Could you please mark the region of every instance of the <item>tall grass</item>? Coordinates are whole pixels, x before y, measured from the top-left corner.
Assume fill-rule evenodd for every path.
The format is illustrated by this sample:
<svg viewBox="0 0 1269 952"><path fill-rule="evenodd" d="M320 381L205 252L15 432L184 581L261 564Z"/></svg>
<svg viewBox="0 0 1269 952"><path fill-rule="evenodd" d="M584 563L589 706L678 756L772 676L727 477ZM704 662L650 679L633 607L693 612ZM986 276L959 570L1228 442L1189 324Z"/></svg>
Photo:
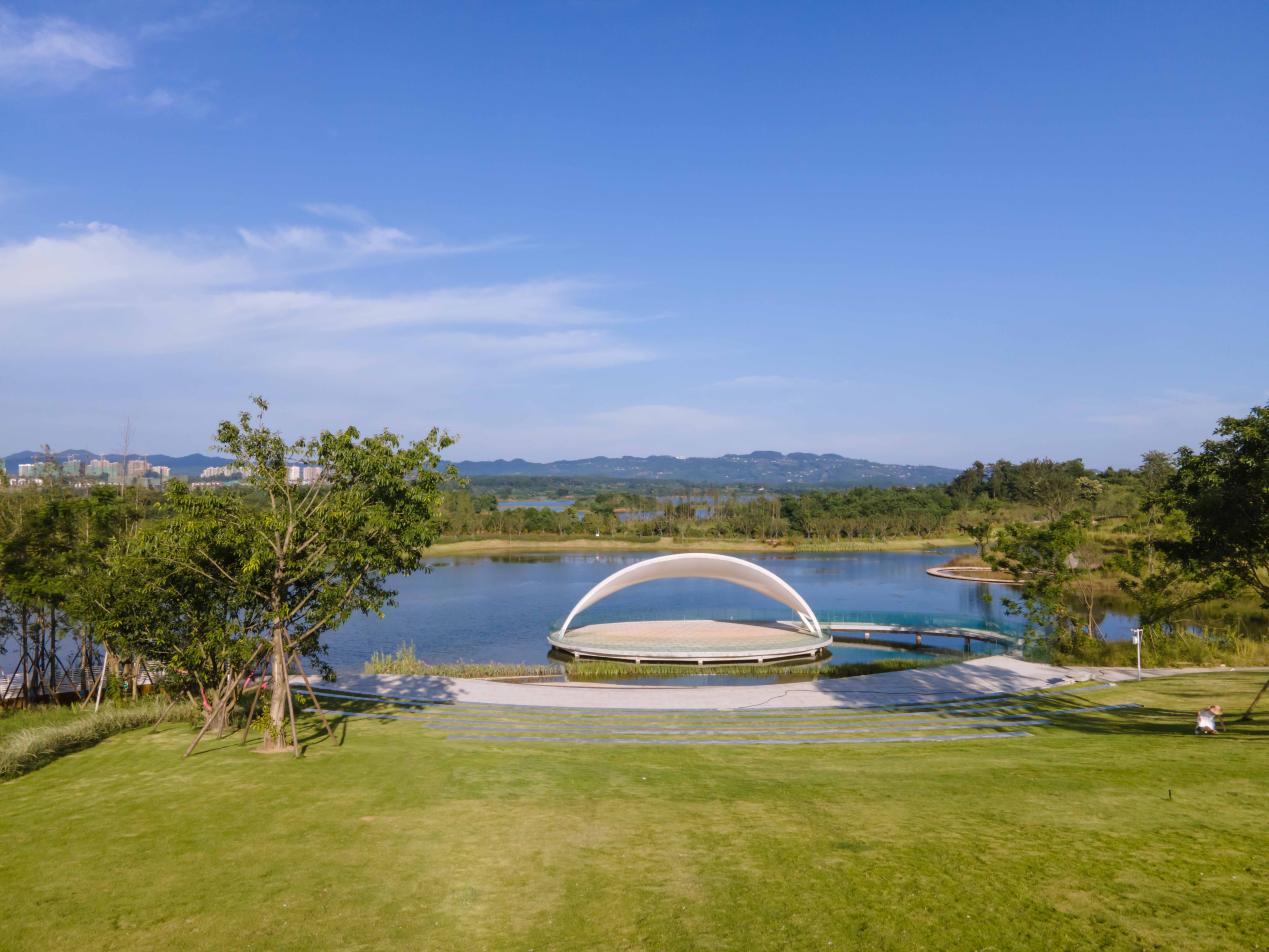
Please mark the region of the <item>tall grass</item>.
<svg viewBox="0 0 1269 952"><path fill-rule="evenodd" d="M1237 633L1215 633L1197 634L1182 629L1164 634L1151 634L1148 630L1142 646L1142 665L1148 667L1216 666L1247 667L1269 665L1269 640L1245 637ZM1113 641L1085 637L1053 642L1049 647L1049 655L1056 664L1091 664L1109 666L1136 666L1136 648L1131 641Z"/></svg>
<svg viewBox="0 0 1269 952"><path fill-rule="evenodd" d="M563 678L570 681L596 682L640 678L672 678L688 676L712 676L773 678L778 682L810 681L819 678L838 678L944 664L962 660L960 655L941 656L928 659L886 659L873 662L786 666L775 664L716 664L708 665L643 663L597 660L586 660L548 665L461 662L449 664L430 664L419 658L414 645L402 643L394 653L375 652L364 666L364 674L421 675L443 677L495 679L500 678Z"/></svg>
<svg viewBox="0 0 1269 952"><path fill-rule="evenodd" d="M363 668L364 674L417 675L469 678L558 677L563 673L563 665L532 665L508 663L491 663L461 662L446 664L431 664L418 657L415 646L411 643L402 643L394 653L374 652Z"/></svg>
<svg viewBox="0 0 1269 952"><path fill-rule="evenodd" d="M165 704L157 700L149 699L123 706L104 706L96 712L79 712L71 708L32 709L6 716L19 719L28 725L5 731L0 737L0 780L7 780L37 768L66 753L93 745L115 733L156 723Z"/></svg>

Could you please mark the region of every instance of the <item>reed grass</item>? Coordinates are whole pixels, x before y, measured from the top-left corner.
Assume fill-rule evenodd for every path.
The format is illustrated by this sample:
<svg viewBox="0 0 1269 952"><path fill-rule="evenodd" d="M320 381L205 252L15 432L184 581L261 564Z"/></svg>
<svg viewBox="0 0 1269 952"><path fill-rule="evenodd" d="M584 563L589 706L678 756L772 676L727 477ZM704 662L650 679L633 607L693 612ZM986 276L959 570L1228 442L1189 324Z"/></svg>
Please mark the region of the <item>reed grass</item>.
<svg viewBox="0 0 1269 952"><path fill-rule="evenodd" d="M413 675L441 677L494 679L562 678L570 681L593 682L645 678L672 678L689 676L752 677L772 678L778 683L810 681L822 678L838 678L940 665L962 660L960 655L939 656L928 659L886 659L872 662L832 663L816 667L810 665L784 666L777 664L723 664L707 665L648 663L638 664L617 661L589 660L544 665L501 663L462 662L443 664L431 664L418 657L415 645L403 642L393 653L375 652L363 668L364 674Z"/></svg>
<svg viewBox="0 0 1269 952"><path fill-rule="evenodd" d="M156 699L145 699L134 704L104 706L98 711L80 712L70 707L55 707L28 709L9 716L27 723L15 730L6 731L0 739L0 780L7 780L35 769L64 754L90 746L116 733L156 723L165 705Z"/></svg>

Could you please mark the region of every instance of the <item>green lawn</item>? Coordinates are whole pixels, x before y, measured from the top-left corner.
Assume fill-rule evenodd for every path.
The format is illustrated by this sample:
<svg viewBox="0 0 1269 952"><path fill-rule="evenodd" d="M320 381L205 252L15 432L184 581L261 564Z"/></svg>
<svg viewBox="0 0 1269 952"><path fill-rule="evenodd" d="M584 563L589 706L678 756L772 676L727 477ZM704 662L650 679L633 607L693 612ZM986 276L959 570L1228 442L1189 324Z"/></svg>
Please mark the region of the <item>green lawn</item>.
<svg viewBox="0 0 1269 952"><path fill-rule="evenodd" d="M1214 700L1241 711L1264 675L1215 674L1162 680L1054 699L1053 706L1141 702L1140 709L1060 717L1023 739L830 747L649 747L452 741L405 721L346 720L344 747L314 741L304 758L264 757L225 741L181 762L188 726L128 732L0 786L1 948L522 949L1070 949L1251 950L1269 948L1269 715L1213 739L1192 736L1193 710Z"/></svg>

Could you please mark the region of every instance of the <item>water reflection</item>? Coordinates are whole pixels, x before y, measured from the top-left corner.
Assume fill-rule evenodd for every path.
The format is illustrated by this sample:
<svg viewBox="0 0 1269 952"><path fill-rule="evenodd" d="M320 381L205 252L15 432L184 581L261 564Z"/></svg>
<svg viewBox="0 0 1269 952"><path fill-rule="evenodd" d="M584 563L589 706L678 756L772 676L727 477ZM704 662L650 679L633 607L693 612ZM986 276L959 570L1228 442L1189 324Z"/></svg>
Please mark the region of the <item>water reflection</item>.
<svg viewBox="0 0 1269 952"><path fill-rule="evenodd" d="M374 651L392 651L402 642L414 642L419 656L429 662L484 661L542 664L547 654L546 634L594 584L620 568L660 553L612 550L600 552L535 553L445 557L434 563L434 570L398 580L399 606L387 610L385 619L356 618L327 638L332 663L343 672L355 672ZM819 612L890 612L954 614L1007 625L1015 621L1005 614L999 600L1011 592L1006 586L939 579L927 575L925 569L944 563L951 555L971 550L966 547L917 552L759 553L744 554L790 582ZM605 616L726 618L751 612L750 617L778 617L783 610L761 596L740 587L710 580L671 579L625 589L592 610ZM1128 638L1134 622L1125 605L1113 598L1105 600L1099 623L1108 638ZM960 650L960 639L926 639L926 644Z"/></svg>

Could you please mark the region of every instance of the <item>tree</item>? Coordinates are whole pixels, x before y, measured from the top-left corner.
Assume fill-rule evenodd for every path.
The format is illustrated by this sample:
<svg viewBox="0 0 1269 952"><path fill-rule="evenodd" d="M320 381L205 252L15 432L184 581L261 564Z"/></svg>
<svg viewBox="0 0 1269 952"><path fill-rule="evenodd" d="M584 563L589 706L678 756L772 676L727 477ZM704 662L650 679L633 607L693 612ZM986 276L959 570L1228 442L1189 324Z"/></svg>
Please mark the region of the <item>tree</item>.
<svg viewBox="0 0 1269 952"><path fill-rule="evenodd" d="M1204 442L1200 452L1183 446L1175 455L1176 469L1159 494L1162 503L1184 515L1188 531L1178 538L1161 542L1161 551L1194 574L1209 579L1227 575L1254 590L1269 608L1269 404L1253 407L1245 418L1222 417L1212 438ZM1265 691L1264 687L1243 716L1247 719Z"/></svg>
<svg viewBox="0 0 1269 952"><path fill-rule="evenodd" d="M1060 648L1073 648L1084 638L1096 637L1098 633L1094 609L1094 588L1089 583L1096 556L1089 539L1089 517L1078 510L1041 526L1015 522L1002 527L987 561L992 567L1009 573L1021 586L1018 599L1004 598L1001 602L1009 613L1023 616L1028 624L1028 635L1032 637L1051 637ZM1077 600L1084 606L1083 617L1077 616L1070 608Z"/></svg>
<svg viewBox="0 0 1269 952"><path fill-rule="evenodd" d="M1189 531L1180 538L1162 543L1164 553L1200 573L1227 573L1254 590L1269 608L1269 405L1255 407L1243 418L1227 417L1220 420L1213 438L1204 442L1199 452L1183 446L1175 456L1177 470L1168 480L1160 496L1167 506L1184 514Z"/></svg>
<svg viewBox="0 0 1269 952"><path fill-rule="evenodd" d="M980 558L986 559L987 552L990 547L992 532L994 527L992 522L986 519L972 522L963 522L958 525L959 530L970 536L974 543Z"/></svg>
<svg viewBox="0 0 1269 952"><path fill-rule="evenodd" d="M74 500L57 484L41 490L21 493L10 505L0 526L0 586L11 605L19 635L22 655L19 664L28 702L38 695L55 696L68 669L58 656L58 638L65 622L64 607L75 571L78 513Z"/></svg>
<svg viewBox="0 0 1269 952"><path fill-rule="evenodd" d="M107 659L130 660L135 668L144 662L163 667L162 689L176 696L198 694L218 729L227 725L228 709L224 701L233 673L241 669L259 646L263 617L256 606L239 604L237 588L223 577L212 577L183 568L195 554L180 519L148 524L139 531L117 539L81 580L71 601L72 612L92 625L95 638L106 647ZM223 566L233 566L236 553L231 545L218 545L213 556Z"/></svg>
<svg viewBox="0 0 1269 952"><path fill-rule="evenodd" d="M338 627L355 611L380 614L397 594L387 585L391 576L410 573L422 567L425 549L438 537L442 479L454 476L452 469L440 470L440 453L454 441L435 428L424 439L402 447L399 437L388 431L364 437L353 427L291 442L264 424L267 402L255 396L256 418L244 411L236 421L222 421L217 434L218 449L249 473L250 486L263 496L263 506L249 506L241 493L195 493L179 482L169 488L168 501L179 520L182 545L172 558L214 585L228 584L242 613L262 620L272 687L263 749L290 750L297 741L289 688L290 663L298 650L314 650L323 634ZM296 465L318 474L304 485L292 477ZM292 728L289 743L284 732L287 720Z"/></svg>

